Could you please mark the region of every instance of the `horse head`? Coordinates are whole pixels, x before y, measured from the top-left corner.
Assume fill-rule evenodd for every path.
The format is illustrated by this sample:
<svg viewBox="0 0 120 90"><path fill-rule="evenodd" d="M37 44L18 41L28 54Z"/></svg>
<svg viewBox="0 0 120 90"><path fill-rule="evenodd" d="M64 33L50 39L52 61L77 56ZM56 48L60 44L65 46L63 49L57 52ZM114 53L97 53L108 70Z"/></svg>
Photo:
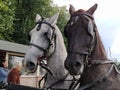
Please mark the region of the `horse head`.
<svg viewBox="0 0 120 90"><path fill-rule="evenodd" d="M97 4L94 5L90 8L87 10L80 9L77 11L75 11L75 9L71 4L69 10L70 15L70 19L67 23L65 27L64 32L65 35L68 40L68 55L65 62L65 68L71 73L69 74L75 75L82 74L84 69L86 65L88 65L89 62L88 62L89 57L93 51L95 46L96 40L96 26L94 21L93 14L97 8Z"/></svg>
<svg viewBox="0 0 120 90"><path fill-rule="evenodd" d="M59 15L59 13L58 13L56 14L50 18L42 18L38 13L36 16L35 20L36 24L34 28L31 30L29 34L30 38L30 43L28 51L26 52L23 64L25 67L28 73L29 72L35 72L38 64L42 61L39 61L48 57L53 53L54 53L55 47L55 36L56 38L55 31L55 27L57 19Z"/></svg>

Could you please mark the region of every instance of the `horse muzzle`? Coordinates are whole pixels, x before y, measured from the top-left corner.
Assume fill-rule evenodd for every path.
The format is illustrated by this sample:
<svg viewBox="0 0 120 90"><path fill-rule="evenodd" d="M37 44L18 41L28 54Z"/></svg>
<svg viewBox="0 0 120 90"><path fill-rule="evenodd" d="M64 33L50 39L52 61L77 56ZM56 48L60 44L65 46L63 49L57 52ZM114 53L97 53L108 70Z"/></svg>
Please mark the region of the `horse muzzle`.
<svg viewBox="0 0 120 90"><path fill-rule="evenodd" d="M80 63L80 60L74 58L72 59L73 58L68 56L65 61L65 67L69 72L71 75L81 75L83 73L84 65L81 61Z"/></svg>
<svg viewBox="0 0 120 90"><path fill-rule="evenodd" d="M37 67L37 63L30 61L24 59L23 61L23 65L24 69L27 73L34 73L36 71Z"/></svg>

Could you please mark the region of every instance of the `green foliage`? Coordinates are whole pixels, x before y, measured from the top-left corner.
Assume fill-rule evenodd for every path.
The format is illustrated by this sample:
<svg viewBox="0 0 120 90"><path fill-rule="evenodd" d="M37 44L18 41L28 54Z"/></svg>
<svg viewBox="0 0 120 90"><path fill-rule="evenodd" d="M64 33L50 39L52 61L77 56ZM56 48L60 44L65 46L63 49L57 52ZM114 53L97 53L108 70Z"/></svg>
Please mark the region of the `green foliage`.
<svg viewBox="0 0 120 90"><path fill-rule="evenodd" d="M0 39L9 40L9 41L11 40L17 43L26 44L28 44L28 34L31 29L35 26L35 22L34 22L36 14L38 13L39 14L43 17L50 17L54 15L56 13L60 11L60 15L57 24L63 34L63 30L67 20L68 20L68 16L69 17L65 6L61 7L57 7L59 6L53 4L52 0L3 0L1 1L0 2Z"/></svg>
<svg viewBox="0 0 120 90"><path fill-rule="evenodd" d="M13 2L13 0L2 0L4 1L0 0L0 39L7 40L9 40L10 42L11 38L11 37L13 33L14 29L13 30L13 25L14 15L15 17L14 12L15 8Z"/></svg>
<svg viewBox="0 0 120 90"><path fill-rule="evenodd" d="M59 8L61 9L60 15L58 21L58 26L60 29L63 35L66 46L67 46L67 40L64 35L64 28L70 16L69 17L68 11L67 11L65 6Z"/></svg>

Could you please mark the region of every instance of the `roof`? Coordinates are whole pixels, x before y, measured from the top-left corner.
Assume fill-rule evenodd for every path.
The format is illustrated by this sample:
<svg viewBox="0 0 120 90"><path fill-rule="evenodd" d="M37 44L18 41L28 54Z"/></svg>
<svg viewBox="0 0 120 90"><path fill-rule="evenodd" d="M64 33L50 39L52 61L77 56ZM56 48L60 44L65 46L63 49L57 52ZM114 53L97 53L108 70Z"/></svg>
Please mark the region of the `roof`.
<svg viewBox="0 0 120 90"><path fill-rule="evenodd" d="M26 53L26 52L28 48L28 46L26 45L15 43L7 41L1 40L0 41L0 50L13 52L22 53Z"/></svg>

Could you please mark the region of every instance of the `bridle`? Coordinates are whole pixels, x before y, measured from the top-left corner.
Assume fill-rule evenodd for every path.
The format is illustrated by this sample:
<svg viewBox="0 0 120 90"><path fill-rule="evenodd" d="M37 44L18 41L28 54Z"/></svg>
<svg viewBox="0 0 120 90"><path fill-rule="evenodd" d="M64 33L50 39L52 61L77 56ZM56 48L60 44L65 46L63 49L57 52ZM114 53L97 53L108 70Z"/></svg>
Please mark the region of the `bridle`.
<svg viewBox="0 0 120 90"><path fill-rule="evenodd" d="M43 51L43 55L39 55L37 59L37 67L39 65L46 70L52 75L53 75L52 71L45 65L46 64L42 62L45 62L42 60L47 60L48 57L50 57L50 55L48 55L49 51L49 50L51 47L52 45L53 47L53 41L55 45L55 47L53 48L56 48L56 43L54 42L56 38L55 31L55 27L48 22L45 21L44 18L40 18L42 19L40 20L35 24L38 24L37 30L38 32L41 28L41 25L44 24L45 24L51 27L52 29L53 30L51 39L48 39L49 43L48 47L46 49L41 46L40 46L36 44L32 43L28 44L31 46L33 46L37 48L42 51ZM51 54L55 52L53 50L53 52ZM54 50L55 50L56 49L54 49ZM37 68L36 67L36 69L37 69Z"/></svg>
<svg viewBox="0 0 120 90"><path fill-rule="evenodd" d="M51 39L48 39L49 43L48 47L46 49L41 46L38 45L33 43L30 43L30 46L33 46L39 49L40 50L42 50L44 52L42 56L41 57L40 55L41 59L46 59L48 57L48 53L50 48L53 44L52 45L53 39L54 41L56 37L55 32L55 27L51 24L50 23L45 21L43 17L41 20L36 23L37 25L38 23L37 31L39 31L41 27L42 24L45 24L51 27L53 31ZM40 58L39 57L39 59L40 59Z"/></svg>
<svg viewBox="0 0 120 90"><path fill-rule="evenodd" d="M84 61L84 65L87 67L91 66L90 65L90 63L89 58L92 52L93 51L97 41L96 38L96 33L97 29L93 16L89 14L85 13L80 13L82 14L75 14L74 16L74 14L70 17L80 16L84 16L86 20L87 18L88 22L88 26L87 30L89 34L90 34L92 39L91 40L88 46L88 48L79 48L79 50L73 50L69 49L69 46L67 50L69 52L67 53L81 54L86 56Z"/></svg>

